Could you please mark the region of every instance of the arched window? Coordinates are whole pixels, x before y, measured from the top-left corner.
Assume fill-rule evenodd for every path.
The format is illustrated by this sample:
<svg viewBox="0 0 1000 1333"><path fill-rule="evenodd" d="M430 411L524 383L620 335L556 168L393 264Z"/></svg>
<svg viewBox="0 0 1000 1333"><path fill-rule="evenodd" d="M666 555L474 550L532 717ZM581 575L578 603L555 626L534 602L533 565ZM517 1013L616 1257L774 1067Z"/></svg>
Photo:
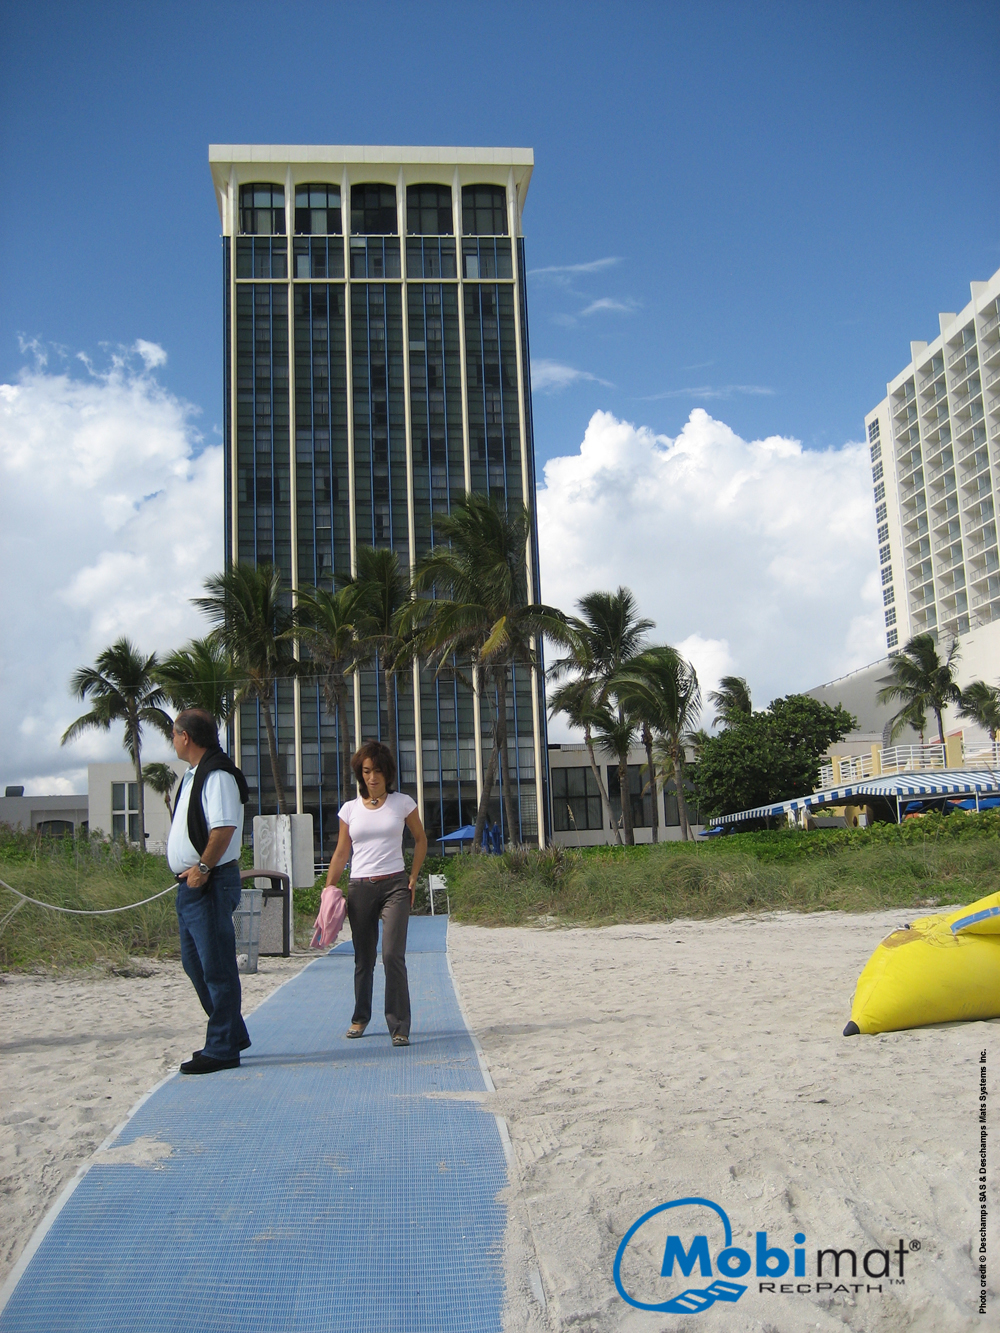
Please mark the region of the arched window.
<svg viewBox="0 0 1000 1333"><path fill-rule="evenodd" d="M450 187L432 184L407 186L407 232L411 235L453 235L452 194Z"/></svg>
<svg viewBox="0 0 1000 1333"><path fill-rule="evenodd" d="M264 182L240 186L240 216L242 233L248 235L285 235L284 187Z"/></svg>
<svg viewBox="0 0 1000 1333"><path fill-rule="evenodd" d="M374 183L351 186L351 232L356 235L396 235L398 231L395 188L390 185Z"/></svg>
<svg viewBox="0 0 1000 1333"><path fill-rule="evenodd" d="M295 233L301 235L321 235L342 234L341 196L339 186L318 183L295 186Z"/></svg>
<svg viewBox="0 0 1000 1333"><path fill-rule="evenodd" d="M506 192L503 187L488 185L463 186L462 195L463 221L463 235L507 236L508 232L507 221Z"/></svg>
<svg viewBox="0 0 1000 1333"><path fill-rule="evenodd" d="M72 837L74 833L74 826L71 821L52 819L39 822L36 826L36 832L43 837L59 838L64 837Z"/></svg>

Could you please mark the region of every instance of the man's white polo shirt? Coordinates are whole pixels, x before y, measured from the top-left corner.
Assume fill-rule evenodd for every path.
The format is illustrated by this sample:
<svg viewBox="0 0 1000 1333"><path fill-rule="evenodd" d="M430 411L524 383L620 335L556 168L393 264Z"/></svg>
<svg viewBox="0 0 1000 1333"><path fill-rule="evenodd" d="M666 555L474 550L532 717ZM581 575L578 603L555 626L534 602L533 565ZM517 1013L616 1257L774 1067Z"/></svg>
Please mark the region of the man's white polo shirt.
<svg viewBox="0 0 1000 1333"><path fill-rule="evenodd" d="M221 827L234 827L235 831L227 848L217 864L238 860L242 845L244 810L235 776L221 770L214 770L207 775L202 790L202 803L209 830ZM173 818L167 844L167 859L171 871L176 874L197 864L200 858L188 835L187 821L190 793L197 766L191 768L184 774L176 799Z"/></svg>

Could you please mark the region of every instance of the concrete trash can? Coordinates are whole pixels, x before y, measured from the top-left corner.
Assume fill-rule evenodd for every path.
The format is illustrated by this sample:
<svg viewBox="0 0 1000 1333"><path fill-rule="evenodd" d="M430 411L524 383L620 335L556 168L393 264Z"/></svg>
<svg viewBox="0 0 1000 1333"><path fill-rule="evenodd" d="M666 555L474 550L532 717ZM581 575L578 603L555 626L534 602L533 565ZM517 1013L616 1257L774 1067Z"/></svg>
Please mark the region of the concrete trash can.
<svg viewBox="0 0 1000 1333"><path fill-rule="evenodd" d="M246 955L239 965L239 972L246 974L253 974L257 973L263 895L263 891L253 887L243 886L240 902L233 916L237 956Z"/></svg>

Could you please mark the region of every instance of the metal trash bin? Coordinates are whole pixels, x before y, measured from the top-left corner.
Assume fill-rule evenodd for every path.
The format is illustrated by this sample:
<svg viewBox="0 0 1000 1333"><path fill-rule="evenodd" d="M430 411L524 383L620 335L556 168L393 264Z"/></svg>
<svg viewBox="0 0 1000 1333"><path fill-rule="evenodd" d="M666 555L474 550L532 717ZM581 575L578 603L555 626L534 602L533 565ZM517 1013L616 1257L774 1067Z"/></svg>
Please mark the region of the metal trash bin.
<svg viewBox="0 0 1000 1333"><path fill-rule="evenodd" d="M263 891L258 888L243 886L240 902L233 914L237 958L245 954L245 960L239 963L239 972L246 974L256 974L258 966L258 960Z"/></svg>

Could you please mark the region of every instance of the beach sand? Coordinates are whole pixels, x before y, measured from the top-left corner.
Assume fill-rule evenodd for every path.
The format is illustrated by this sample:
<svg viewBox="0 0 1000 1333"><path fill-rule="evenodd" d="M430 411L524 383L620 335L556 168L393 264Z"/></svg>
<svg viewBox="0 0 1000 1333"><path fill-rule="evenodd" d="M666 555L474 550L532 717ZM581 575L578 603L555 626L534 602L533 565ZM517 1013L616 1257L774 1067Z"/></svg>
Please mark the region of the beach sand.
<svg viewBox="0 0 1000 1333"><path fill-rule="evenodd" d="M843 1039L856 978L875 944L901 921L896 913L859 916L776 914L735 919L569 930L451 928L453 968L470 1023L480 1039L498 1092L488 1106L506 1119L517 1158L508 1249L509 1329L572 1329L580 1333L743 1330L955 1331L1000 1325L1000 1297L991 1293L988 1318L978 1317L979 1058L987 1050L991 1101L997 1102L1000 1032L995 1021ZM611 1277L616 1250L630 1224L660 1203L689 1196L714 1200L730 1215L734 1244L755 1256L756 1232L767 1230L767 1244L792 1252L796 1232L806 1234L807 1279L784 1278L791 1292L760 1293L752 1269L740 1301L685 1315L632 1310L617 1294ZM698 1269L669 1283L658 1275L676 1211L644 1226L623 1267L626 1291L651 1304L710 1284ZM799 1293L796 1286L816 1283L816 1251L827 1247L857 1251L862 1291ZM866 1251L896 1248L903 1239L905 1286L870 1280L860 1268ZM708 1234L712 1258L721 1246L721 1222L705 1209L688 1209L683 1227ZM989 1191L990 1239L997 1241L998 1170L993 1166ZM538 1267L547 1304L544 1314L531 1289L531 1266ZM993 1291L1000 1285L1000 1254L990 1270ZM852 1287L847 1256L841 1273Z"/></svg>
<svg viewBox="0 0 1000 1333"><path fill-rule="evenodd" d="M506 1119L515 1153L506 1254L509 1281L508 1330L653 1333L675 1330L778 1333L818 1330L958 1332L992 1323L977 1315L979 1058L987 1050L991 1102L997 1102L998 1024L980 1023L849 1039L841 1037L857 975L877 941L901 921L898 913L861 916L773 914L735 919L588 929L486 929L452 925L449 944L459 993L498 1090L484 1105ZM0 1131L0 1281L61 1189L139 1098L202 1042L201 1008L177 963L149 963L149 976L6 977L1 985L3 1086ZM636 1311L617 1295L611 1274L616 1250L629 1225L660 1203L688 1196L716 1201L732 1221L733 1244L754 1253L756 1232L767 1230L767 1244L791 1251L796 1231L806 1235L807 1279L791 1280L792 1292L759 1293L751 1270L741 1300L688 1315ZM715 1214L675 1211L646 1226L629 1249L622 1273L627 1291L652 1303L710 1283L698 1270L669 1282L658 1277L669 1226L707 1232L713 1260L723 1241ZM855 1293L845 1256L840 1292L795 1292L795 1285L815 1285L816 1249L895 1250L904 1241L905 1286L859 1275L863 1289ZM261 959L258 976L244 978L247 1011L309 959ZM991 1161L990 1240L995 1243L1000 1202ZM1000 1311L1000 1297L990 1293L990 1317ZM991 1288L1000 1280L1000 1260L991 1269Z"/></svg>
<svg viewBox="0 0 1000 1333"><path fill-rule="evenodd" d="M130 976L116 976L102 969L51 976L0 975L0 1008L4 1017L0 1042L0 1285L63 1188L141 1097L204 1043L205 1017L194 991L179 963L135 959ZM242 976L245 1014L310 960L306 954L287 958L260 958L258 974Z"/></svg>

